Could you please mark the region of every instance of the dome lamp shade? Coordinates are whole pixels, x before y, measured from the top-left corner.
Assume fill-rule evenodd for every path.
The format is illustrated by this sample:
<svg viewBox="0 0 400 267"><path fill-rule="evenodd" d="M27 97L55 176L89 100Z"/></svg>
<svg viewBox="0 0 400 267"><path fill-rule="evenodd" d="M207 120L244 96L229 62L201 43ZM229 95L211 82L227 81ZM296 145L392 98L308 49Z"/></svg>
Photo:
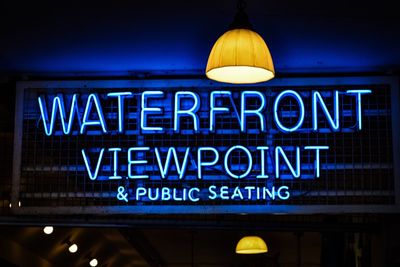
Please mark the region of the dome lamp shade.
<svg viewBox="0 0 400 267"><path fill-rule="evenodd" d="M244 5L239 2L238 11L232 24L230 25L230 29L218 38L211 50L206 67L206 75L209 79L221 82L236 84L250 84L268 81L275 77L275 71L271 54L265 42L261 36L253 30L247 16L244 12Z"/></svg>
<svg viewBox="0 0 400 267"><path fill-rule="evenodd" d="M236 249L236 253L239 254L256 254L265 253L269 250L266 244L263 239L257 236L246 236L242 238L241 238L237 244Z"/></svg>

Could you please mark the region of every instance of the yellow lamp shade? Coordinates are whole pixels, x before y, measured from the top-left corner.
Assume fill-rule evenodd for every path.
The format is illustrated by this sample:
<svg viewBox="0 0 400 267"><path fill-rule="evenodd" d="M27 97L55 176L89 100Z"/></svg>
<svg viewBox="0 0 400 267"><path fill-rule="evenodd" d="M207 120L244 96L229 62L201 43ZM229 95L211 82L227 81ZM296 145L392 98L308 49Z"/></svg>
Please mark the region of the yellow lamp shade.
<svg viewBox="0 0 400 267"><path fill-rule="evenodd" d="M260 35L249 29L240 29L231 29L225 33L217 40L212 49L209 56L206 69L206 76L210 79L222 82L237 84L247 84L267 81L275 77L275 73L272 58L269 50L266 44Z"/></svg>
<svg viewBox="0 0 400 267"><path fill-rule="evenodd" d="M267 246L263 239L257 236L244 236L237 244L236 249L236 253L241 254L253 254L266 253L268 250Z"/></svg>

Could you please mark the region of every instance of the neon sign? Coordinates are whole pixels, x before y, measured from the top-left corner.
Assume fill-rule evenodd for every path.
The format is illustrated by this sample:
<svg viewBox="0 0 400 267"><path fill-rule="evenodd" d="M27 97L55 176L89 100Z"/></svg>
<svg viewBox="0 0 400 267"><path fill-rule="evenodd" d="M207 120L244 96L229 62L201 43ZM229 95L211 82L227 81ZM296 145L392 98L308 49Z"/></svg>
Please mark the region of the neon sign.
<svg viewBox="0 0 400 267"><path fill-rule="evenodd" d="M214 90L199 95L197 91L179 90L171 92L161 90L94 92L87 94L41 94L36 97L45 136L159 136L187 136L195 138L199 136L223 136L224 132L236 131L240 134L263 134L271 137L277 134L285 135L318 133L331 134L345 130L362 131L363 112L362 99L373 92L368 89L354 89L350 90L312 91L306 94L292 90L284 90L274 95L258 90L244 90L238 93L227 90ZM160 184L148 186L137 183L135 188L120 184L115 193L117 199L124 202L135 201L170 201L185 202L237 200L241 201L276 200L283 201L290 198L290 188L286 185L277 186L268 182L272 179L304 179L303 171L307 172L307 179L318 179L321 175L321 154L329 153L331 146L316 141L311 143L295 145L273 144L265 137L263 142L248 146L242 143L226 146L207 144L195 145L175 144L171 146L148 146L143 142L139 144L127 142L120 146L91 146L80 149L82 162L88 179L95 181L114 180L124 182L154 181ZM218 179L241 183L237 186L209 183L198 186L183 187L179 186L182 181L215 181L215 170L219 171ZM343 99L355 102L355 109L343 115ZM136 101L135 111L130 111L126 108L128 101ZM178 186L162 186L162 181L168 181ZM255 181L262 186L246 185L249 180ZM343 120L356 127L344 126ZM229 120L229 128L223 125L225 120ZM127 123L133 117L136 123Z"/></svg>
<svg viewBox="0 0 400 267"><path fill-rule="evenodd" d="M83 107L78 104L79 94L73 94L67 104L62 94L50 97L38 96L38 102L45 132L49 136L56 132L55 125L58 119L62 127L62 133L66 135L71 134L71 127L74 122L79 123L79 134L85 134L88 127L101 130L104 134L116 132L123 133L124 129L124 119L126 115L124 111L124 99L134 96L132 92L113 92L107 94L107 101L117 97L118 101L118 129L108 129L106 124L103 110L97 93L90 93L83 104L84 109L83 116L78 111ZM266 116L263 112L266 106L266 96L258 91L245 91L241 92L240 112L237 112L237 108L233 102L231 91L212 91L209 95L209 132L215 132L215 119L222 113L231 113L230 107L216 105L219 99L226 98L230 100L240 127L241 132L246 132L249 128L246 123L246 118L250 116L259 118L259 129L262 133L269 130L265 127ZM273 120L279 131L286 133L295 132L301 129L306 113L303 99L300 94L292 90L284 90L273 101ZM355 123L360 131L362 127L362 95L371 94L371 90L349 90L342 92L336 90L332 92L334 109L333 115L328 111L327 106L320 92L316 91L312 92L312 108L311 112L312 116L313 131L318 131L318 107L320 107L332 130L337 132L340 128L339 103L339 94L352 96L356 98L357 107L355 111L356 117ZM202 101L197 93L188 91L176 91L174 98L174 103L169 103L173 108L173 128L174 132L180 132L180 118L187 117L192 118L192 128L195 134L200 132L198 111ZM159 91L145 91L140 94L141 103L140 108L140 130L145 134L164 133L166 129L162 127L148 126L148 121L151 116L163 115L163 108L158 106L150 106L149 102L153 99L163 100L165 92ZM300 111L296 113L297 121L294 125L286 126L282 123L280 112L281 100L290 97L294 99ZM255 98L261 101L256 109L248 108L246 102L249 98ZM190 108L182 109L183 99L191 99L192 103ZM90 119L92 115L96 115L96 119ZM66 112L66 104L70 106Z"/></svg>

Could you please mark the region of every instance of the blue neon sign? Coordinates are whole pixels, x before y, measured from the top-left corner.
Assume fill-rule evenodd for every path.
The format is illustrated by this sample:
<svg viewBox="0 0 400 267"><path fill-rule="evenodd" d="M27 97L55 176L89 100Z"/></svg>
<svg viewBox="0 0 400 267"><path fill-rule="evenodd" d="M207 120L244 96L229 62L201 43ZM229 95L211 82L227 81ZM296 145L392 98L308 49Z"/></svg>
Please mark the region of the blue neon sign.
<svg viewBox="0 0 400 267"><path fill-rule="evenodd" d="M129 200L140 201L144 199L152 201L197 201L234 200L240 201L259 200L286 200L290 198L290 188L286 185L275 186L271 181L279 179L317 179L321 177L321 171L324 167L320 156L326 157L335 148L325 142L321 144L317 140L305 144L289 142L275 143L270 139L279 134L283 140L294 134L333 134L339 132L362 132L363 105L361 100L373 91L364 89L320 91L315 90L308 92L292 90L284 90L273 95L259 90L244 90L239 93L227 90L215 90L207 92L198 92L184 89L174 91L152 90L134 90L63 94L41 94L37 96L38 109L42 128L47 137L56 135L66 139L70 136L130 136L137 139L112 146L95 144L80 148L81 158L87 177L93 181L114 180L123 182L130 181L135 182L136 188L126 188L120 185L116 193L117 199L125 202ZM261 141L249 145L238 139L236 144L224 145L224 137L234 133L242 135L262 136ZM181 141L174 143L147 146L146 140L156 139L161 141L164 135ZM355 102L355 109L343 114L343 98ZM184 181L204 182L204 186L181 187ZM209 136L208 142L204 143L195 142L199 136ZM164 187L162 181L167 181L168 185ZM223 181L228 181L228 185L224 185ZM133 111L126 106L134 107ZM245 183L252 180L252 184Z"/></svg>

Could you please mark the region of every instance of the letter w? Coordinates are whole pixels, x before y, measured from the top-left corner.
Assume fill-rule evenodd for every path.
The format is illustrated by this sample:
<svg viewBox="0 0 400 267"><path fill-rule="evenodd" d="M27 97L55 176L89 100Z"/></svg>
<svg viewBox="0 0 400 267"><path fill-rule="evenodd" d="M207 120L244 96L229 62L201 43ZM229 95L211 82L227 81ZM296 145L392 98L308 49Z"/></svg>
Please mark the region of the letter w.
<svg viewBox="0 0 400 267"><path fill-rule="evenodd" d="M43 96L38 96L38 101L45 132L48 136L52 135L54 130L54 126L56 122L57 111L59 112L61 120L62 129L64 134L69 134L71 130L73 121L75 116L78 110L77 102L78 94L74 94L72 98L70 108L69 117L67 123L67 115L65 111L65 108L63 96L60 94L53 98L52 110L50 120L48 114L46 101Z"/></svg>
<svg viewBox="0 0 400 267"><path fill-rule="evenodd" d="M168 151L164 166L162 166L161 158L158 149L159 148L155 148L155 152L157 159L158 164L162 178L165 179L168 173L170 166L171 159L171 155L172 153L175 161L175 163L176 169L179 175L179 179L182 179L185 173L187 166L187 162L189 154L190 148L187 148L185 154L183 162L181 166L179 164L177 153L174 147L169 147Z"/></svg>

